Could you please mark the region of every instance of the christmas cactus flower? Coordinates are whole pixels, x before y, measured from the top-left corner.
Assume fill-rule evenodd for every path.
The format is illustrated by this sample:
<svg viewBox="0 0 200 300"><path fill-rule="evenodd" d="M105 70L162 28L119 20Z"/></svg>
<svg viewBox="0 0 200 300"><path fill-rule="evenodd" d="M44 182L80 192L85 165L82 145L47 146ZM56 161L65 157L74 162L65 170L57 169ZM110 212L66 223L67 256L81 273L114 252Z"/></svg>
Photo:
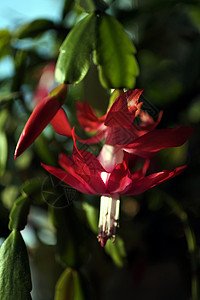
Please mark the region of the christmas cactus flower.
<svg viewBox="0 0 200 300"><path fill-rule="evenodd" d="M74 141L73 155L70 157L60 153L59 164L63 169L42 164L42 165L47 171L67 184L83 193L88 194L101 195L99 226L99 232L98 239L101 243L101 246L105 246L107 240L111 238L115 239L115 234L119 221L120 195L137 195L181 173L185 168L185 166L179 167L174 169L164 170L160 172L146 175L149 164L149 159L145 160L143 167L137 171L131 172L128 167L128 162L130 154L126 153L123 149L105 144L97 157L87 151L78 149L76 145L74 130L74 128L72 133Z"/></svg>
<svg viewBox="0 0 200 300"><path fill-rule="evenodd" d="M76 103L77 109L77 118L82 128L87 132L97 131L96 135L84 140L77 136L76 137L81 143L91 144L98 143L104 139L106 144L120 148L128 152L144 158L149 158L162 149L170 147L176 147L182 145L188 139L194 128L181 126L176 128L156 129L156 128L160 121L162 116L162 111L159 113L156 121L145 111L142 109L143 103L138 101L143 91L140 89L134 89L123 93L116 99L106 114L99 118L86 101L82 103L78 102ZM57 126L58 128L66 127L69 123L65 115L61 126ZM69 131L67 136L70 136Z"/></svg>
<svg viewBox="0 0 200 300"><path fill-rule="evenodd" d="M67 134L71 135L71 129L69 123L67 128L66 123L67 118L64 111L61 107L65 100L67 92L67 84L60 84L48 94L45 98L40 101L33 111L26 124L22 132L16 147L15 153L14 157L16 158L24 152L33 142L39 135L47 125L51 122L56 132L60 134L67 135ZM65 123L65 127L62 126L63 119Z"/></svg>

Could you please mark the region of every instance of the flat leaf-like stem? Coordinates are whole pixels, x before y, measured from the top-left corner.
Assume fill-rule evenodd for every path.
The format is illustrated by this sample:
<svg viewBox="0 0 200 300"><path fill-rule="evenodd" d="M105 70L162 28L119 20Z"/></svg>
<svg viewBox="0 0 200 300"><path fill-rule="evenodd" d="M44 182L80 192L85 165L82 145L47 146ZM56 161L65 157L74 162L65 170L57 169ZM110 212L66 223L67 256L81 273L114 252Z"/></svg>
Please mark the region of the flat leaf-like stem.
<svg viewBox="0 0 200 300"><path fill-rule="evenodd" d="M101 14L98 19L97 28L96 52L95 53L94 62L98 65L99 71L99 75L101 83L105 88L127 88L132 89L134 86L136 77L139 73L138 65L134 55L136 52L135 48L122 26L115 18L106 14Z"/></svg>
<svg viewBox="0 0 200 300"><path fill-rule="evenodd" d="M15 229L18 230L23 230L27 223L27 218L29 211L30 205L30 201L27 195L21 195L15 202L10 214L9 219L10 217L9 228L11 230Z"/></svg>
<svg viewBox="0 0 200 300"><path fill-rule="evenodd" d="M3 244L0 249L0 299L3 300L18 300L16 299L30 300L32 299L30 293L32 288L30 272L28 257L26 247L21 235L19 231L13 230L9 236Z"/></svg>
<svg viewBox="0 0 200 300"><path fill-rule="evenodd" d="M60 52L57 63L55 73L55 77L58 82L63 83L77 83L81 81L87 73L90 63L90 55L94 49L95 41L95 26L96 18L94 13L90 14L74 26L74 27L67 36L60 48Z"/></svg>
<svg viewBox="0 0 200 300"><path fill-rule="evenodd" d="M91 298L90 292L87 286L89 282L84 277L82 273L76 270L69 268L67 268L61 275L56 285L56 287L55 300L76 300L74 299L81 300L90 300Z"/></svg>

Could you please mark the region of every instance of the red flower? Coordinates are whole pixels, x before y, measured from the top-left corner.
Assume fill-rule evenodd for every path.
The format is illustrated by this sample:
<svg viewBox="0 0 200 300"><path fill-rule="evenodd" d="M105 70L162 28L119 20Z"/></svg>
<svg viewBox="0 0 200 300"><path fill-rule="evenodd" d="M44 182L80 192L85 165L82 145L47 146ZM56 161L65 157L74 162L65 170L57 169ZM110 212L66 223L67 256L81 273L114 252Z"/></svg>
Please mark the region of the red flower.
<svg viewBox="0 0 200 300"><path fill-rule="evenodd" d="M55 128L58 133L67 135L69 130L71 136L71 130L70 126L63 128L60 123L63 117L66 125L66 117L64 111L60 108L63 104L66 97L67 91L67 84L61 84L51 91L47 97L46 97L36 106L28 120L22 132L17 145L16 148L14 157L16 158L24 152L33 142L48 124L50 121L54 125L55 123Z"/></svg>
<svg viewBox="0 0 200 300"><path fill-rule="evenodd" d="M45 169L52 174L72 187L86 194L92 194L101 195L101 205L99 223L99 228L100 232L98 237L103 247L108 239L112 237L115 238L115 231L119 221L119 213L120 195L137 195L157 185L162 182L179 174L185 169L185 166L156 173L149 175L145 175L149 164L149 160L147 160L142 169L138 170L133 173L132 174L128 168L128 160L129 154L118 148L105 144L97 158L94 155L87 151L77 149L75 139L74 131L73 130L74 146L72 158L62 154L59 156L59 164L63 169L58 168L42 164Z"/></svg>
<svg viewBox="0 0 200 300"><path fill-rule="evenodd" d="M131 153L144 158L150 158L157 152L162 149L170 147L176 147L181 145L186 142L193 130L193 128L187 127L182 127L162 129L156 129L156 127L159 123L162 116L162 112L159 113L157 121L154 121L152 117L147 112L142 110L143 102L138 102L143 90L135 89L126 92L120 95L115 101L106 114L99 118L98 118L96 114L86 101L83 103L77 101L77 117L81 126L86 132L97 131L97 134L88 139L84 140L77 136L76 137L81 143L92 144L100 142L104 138L106 138L106 144L121 148L127 152ZM137 116L141 124L137 125L134 121ZM69 124L68 120L63 118L63 124Z"/></svg>

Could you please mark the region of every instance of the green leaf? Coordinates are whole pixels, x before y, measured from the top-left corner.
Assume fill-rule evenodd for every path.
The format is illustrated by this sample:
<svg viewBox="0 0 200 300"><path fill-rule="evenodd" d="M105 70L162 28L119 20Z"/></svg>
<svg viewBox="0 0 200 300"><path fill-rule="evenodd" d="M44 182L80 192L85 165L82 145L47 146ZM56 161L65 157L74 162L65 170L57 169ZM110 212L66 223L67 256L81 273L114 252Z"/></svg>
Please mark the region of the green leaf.
<svg viewBox="0 0 200 300"><path fill-rule="evenodd" d="M26 24L24 24L17 29L14 33L14 37L19 39L36 37L37 36L42 33L55 27L53 22L49 20L45 19L38 19Z"/></svg>
<svg viewBox="0 0 200 300"><path fill-rule="evenodd" d="M90 55L94 49L95 43L95 28L96 18L94 14L90 14L75 25L66 38L61 46L59 55L56 67L55 74L56 81L63 83L63 82L68 83L78 83L84 78L88 71L90 63Z"/></svg>
<svg viewBox="0 0 200 300"><path fill-rule="evenodd" d="M21 195L14 203L14 205L10 213L9 218L10 218L9 227L10 230L16 229L17 230L23 230L25 227L27 223L27 217L29 212L30 206L30 201L27 195Z"/></svg>
<svg viewBox="0 0 200 300"><path fill-rule="evenodd" d="M139 70L137 62L134 55L137 51L128 36L125 32L121 24L114 18L105 14L101 14L98 19L96 52L94 58L94 63L98 64L99 71L99 75L101 83L105 88L133 88L135 83L135 77L139 74Z"/></svg>
<svg viewBox="0 0 200 300"><path fill-rule="evenodd" d="M89 13L92 12L98 11L102 11L102 12L106 10L108 7L108 5L102 0L76 0L76 4L84 10Z"/></svg>
<svg viewBox="0 0 200 300"><path fill-rule="evenodd" d="M11 33L7 30L0 30L0 58L1 58L7 55L10 55L10 47L11 37Z"/></svg>
<svg viewBox="0 0 200 300"><path fill-rule="evenodd" d="M3 244L0 249L0 299L3 300L17 300L15 299L31 300L30 292L32 288L29 264L27 252L25 244L21 236L20 232L13 230L9 236Z"/></svg>
<svg viewBox="0 0 200 300"><path fill-rule="evenodd" d="M126 261L126 253L123 240L118 236L117 237L114 243L113 242L113 241L109 239L106 244L105 249L106 253L110 255L114 262L118 267L123 267Z"/></svg>
<svg viewBox="0 0 200 300"><path fill-rule="evenodd" d="M5 172L7 159L8 154L8 150L7 139L5 132L0 129L0 176L3 176L4 172Z"/></svg>
<svg viewBox="0 0 200 300"><path fill-rule="evenodd" d="M88 282L86 282L84 276L83 278L83 274L75 270L68 268L63 272L63 273L59 279L56 286L55 300L83 300L87 299L87 300L91 299L88 287Z"/></svg>

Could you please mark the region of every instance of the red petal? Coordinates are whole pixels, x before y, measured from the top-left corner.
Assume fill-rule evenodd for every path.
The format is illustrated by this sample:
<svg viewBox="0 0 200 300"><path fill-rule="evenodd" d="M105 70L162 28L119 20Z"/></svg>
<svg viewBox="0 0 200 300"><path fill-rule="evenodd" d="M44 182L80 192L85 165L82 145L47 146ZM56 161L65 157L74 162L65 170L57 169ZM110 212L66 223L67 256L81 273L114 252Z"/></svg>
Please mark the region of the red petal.
<svg viewBox="0 0 200 300"><path fill-rule="evenodd" d="M78 190L83 193L88 194L95 194L95 192L91 191L91 188L87 185L89 184L85 183L79 182L81 181L70 174L66 172L61 169L54 167L46 165L42 163L41 165L50 173L58 178L62 181L74 188Z"/></svg>
<svg viewBox="0 0 200 300"><path fill-rule="evenodd" d="M60 154L59 157L59 164L72 175L82 182L84 185L86 181L87 183L88 189L89 189L94 192L93 193L93 194L97 193L95 191L96 189L94 188L90 179L91 179L92 174L91 170L88 171L86 166L83 162L83 165L79 160L77 166L76 163L72 158L67 156L63 154ZM99 182L99 175L97 179ZM105 186L103 190L104 192L105 188ZM88 181L88 177L89 175L89 179ZM99 194L98 191L97 194ZM96 177L96 174L95 175Z"/></svg>
<svg viewBox="0 0 200 300"><path fill-rule="evenodd" d="M52 120L51 118L51 123L56 133L69 137L73 136L72 135L72 130L70 125L66 114L63 108L60 108L56 114L53 118Z"/></svg>
<svg viewBox="0 0 200 300"><path fill-rule="evenodd" d="M74 166L75 164L72 157L70 157L62 153L60 153L59 158L59 165L68 172L74 176L76 176L76 174Z"/></svg>
<svg viewBox="0 0 200 300"><path fill-rule="evenodd" d="M178 175L182 172L183 172L186 167L187 166L183 166L174 169L164 170L164 171L152 174L137 180L132 179L132 184L124 190L121 194L132 195L136 195L140 194L149 189L161 183L162 182L174 177ZM133 176L134 178L134 173Z"/></svg>
<svg viewBox="0 0 200 300"><path fill-rule="evenodd" d="M78 120L82 128L87 132L99 130L103 125L106 115L103 116L99 118L97 116L93 109L89 105L87 101L83 102L84 103L76 101L76 111Z"/></svg>
<svg viewBox="0 0 200 300"><path fill-rule="evenodd" d="M109 110L105 121L104 124L111 127L115 126L120 127L120 126L124 127L128 127L132 126L132 123L134 119L137 108L138 100L143 90L135 89L136 90L131 90L124 93L119 96L115 101Z"/></svg>
<svg viewBox="0 0 200 300"><path fill-rule="evenodd" d="M105 172L105 170L100 163L96 157L91 153L87 151L83 150L79 150L76 145L76 140L74 131L74 127L72 130L72 135L74 142L73 156L73 160L75 164L74 169L75 167L75 172L80 176L95 190L97 194L105 194L107 190L105 185L101 178L101 172Z"/></svg>
<svg viewBox="0 0 200 300"><path fill-rule="evenodd" d="M66 84L62 84L58 86L49 94L49 96L45 98L36 106L28 120L24 128L17 144L15 153L14 157L16 158L17 157L25 151L33 142L48 124L60 108L61 106L64 102L66 96L67 90L67 86Z"/></svg>
<svg viewBox="0 0 200 300"><path fill-rule="evenodd" d="M81 153L81 157L78 153L77 155L76 149L73 154L73 159L75 163L74 167L75 169L76 174L84 179L84 181L88 183L96 192L98 194L105 194L107 191L106 187L101 177L101 172L105 172L104 168L101 165L95 156L89 152L81 150L78 151Z"/></svg>
<svg viewBox="0 0 200 300"><path fill-rule="evenodd" d="M114 146L119 145L123 145L125 148L125 145L133 143L139 136L137 132L138 131L135 131L133 127L126 128L122 126L120 127L107 127L107 134L105 144L111 145Z"/></svg>
<svg viewBox="0 0 200 300"><path fill-rule="evenodd" d="M163 114L163 111L160 111L156 122L153 119L146 111L141 111L140 114L141 124L139 126L133 125L140 131L140 135L142 135L148 132L149 131L151 131L156 128L158 124L159 124Z"/></svg>
<svg viewBox="0 0 200 300"><path fill-rule="evenodd" d="M104 183L102 186L102 181L99 174L97 174L97 170L95 170L95 165L89 163L89 165L91 169L87 168L86 164L79 161L77 163L79 164L75 165L77 164L73 161L73 159L63 154L60 154L59 159L59 164L72 175L78 179L84 184L85 184L85 180L87 182L88 186L93 193L102 194L99 192L105 192L105 187ZM98 187L100 184L100 190L99 187ZM96 181L95 183L92 181ZM100 182L99 184L97 183Z"/></svg>
<svg viewBox="0 0 200 300"><path fill-rule="evenodd" d="M108 189L111 194L115 193L119 193L131 184L132 180L131 179L131 175L128 169L125 161L123 161L123 163L117 165L110 175L107 186Z"/></svg>
<svg viewBox="0 0 200 300"><path fill-rule="evenodd" d="M192 133L193 132L193 128L189 127L178 127L176 128L160 129L154 130L140 137L133 142L133 143L125 145L119 145L119 147L121 147L126 151L133 154L146 158L150 158L151 157L157 152L162 149L170 147L176 147L181 145L184 144Z"/></svg>
<svg viewBox="0 0 200 300"><path fill-rule="evenodd" d="M107 130L105 129L101 130L100 132L93 136L87 139L82 139L76 135L76 139L80 142L84 144L95 144L99 143L104 139L107 132Z"/></svg>

